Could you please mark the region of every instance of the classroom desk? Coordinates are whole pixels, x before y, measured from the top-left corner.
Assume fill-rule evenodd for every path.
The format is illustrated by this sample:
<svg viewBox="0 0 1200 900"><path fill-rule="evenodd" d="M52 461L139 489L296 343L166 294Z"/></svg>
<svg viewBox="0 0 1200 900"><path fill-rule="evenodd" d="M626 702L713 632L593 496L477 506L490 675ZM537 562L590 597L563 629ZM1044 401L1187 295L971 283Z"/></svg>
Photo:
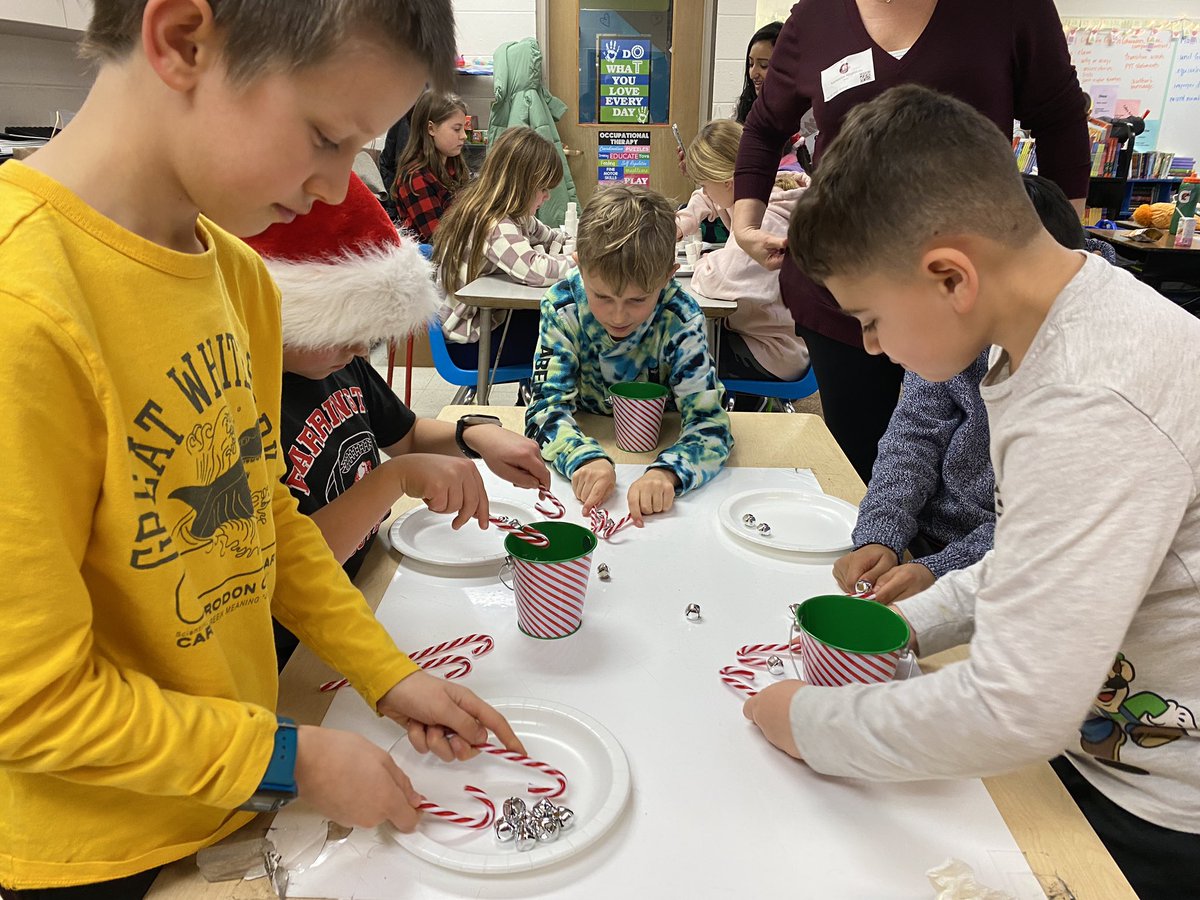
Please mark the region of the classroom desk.
<svg viewBox="0 0 1200 900"><path fill-rule="evenodd" d="M1130 239L1128 230L1087 228L1088 235L1111 244L1119 255L1138 264L1140 268L1139 279L1161 292L1164 282L1178 281L1200 287L1200 234L1195 238L1190 248L1177 248L1173 246L1174 236L1166 233L1157 241L1148 244Z"/></svg>
<svg viewBox="0 0 1200 900"><path fill-rule="evenodd" d="M482 360L491 359L492 309L537 309L548 288L517 284L502 275L490 274L476 279L457 291L454 295L463 303L478 308L480 319L480 339L478 343L478 358ZM718 355L720 332L718 320L730 316L737 308L736 301L710 299L691 290L691 276L683 276L678 279L684 290L697 300L706 317L710 349L714 362ZM478 371L476 404L486 404L489 390L490 368L482 365Z"/></svg>
<svg viewBox="0 0 1200 900"><path fill-rule="evenodd" d="M1040 876L1052 900L1136 900L1136 896L1047 763L1039 763L1009 774L984 779L985 786L1034 872ZM866 489L818 416L802 414L731 413L736 443L728 464L732 466L803 467L812 469L825 492L858 504ZM274 896L265 879L246 882L205 883L190 856L165 868L147 897L159 900L266 900ZM305 723L320 724L333 696L316 692L312 686L337 676L302 645L284 670L280 684L280 712ZM376 540L356 580L372 608L378 605L398 563ZM626 453L615 448L612 418L581 414L580 423L590 435L596 437L618 463L645 460L644 455ZM506 427L519 431L523 426L523 409L512 407L494 407L482 411L500 418ZM443 409L438 419L454 423L461 415L481 412L476 406L450 406ZM926 671L963 657L960 649L921 660ZM663 444L672 441L678 430L678 417L670 415L664 421ZM270 817L262 816L239 834L265 832ZM392 510L398 515L418 502L405 499Z"/></svg>

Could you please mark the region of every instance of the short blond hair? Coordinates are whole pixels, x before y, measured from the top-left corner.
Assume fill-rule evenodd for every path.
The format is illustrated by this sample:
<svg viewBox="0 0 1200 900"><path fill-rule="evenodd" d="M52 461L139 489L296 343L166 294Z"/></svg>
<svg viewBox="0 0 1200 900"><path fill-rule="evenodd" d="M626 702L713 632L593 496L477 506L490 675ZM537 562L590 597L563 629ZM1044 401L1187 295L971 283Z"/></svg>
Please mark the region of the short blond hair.
<svg viewBox="0 0 1200 900"><path fill-rule="evenodd" d="M577 241L578 262L581 269L597 274L615 291L622 292L630 282L647 291L668 280L675 260L676 223L672 205L658 192L632 185L616 184L596 190L579 217Z"/></svg>
<svg viewBox="0 0 1200 900"><path fill-rule="evenodd" d="M743 129L742 125L731 119L716 119L703 126L686 150L686 163L689 176L696 182L725 182L732 179Z"/></svg>

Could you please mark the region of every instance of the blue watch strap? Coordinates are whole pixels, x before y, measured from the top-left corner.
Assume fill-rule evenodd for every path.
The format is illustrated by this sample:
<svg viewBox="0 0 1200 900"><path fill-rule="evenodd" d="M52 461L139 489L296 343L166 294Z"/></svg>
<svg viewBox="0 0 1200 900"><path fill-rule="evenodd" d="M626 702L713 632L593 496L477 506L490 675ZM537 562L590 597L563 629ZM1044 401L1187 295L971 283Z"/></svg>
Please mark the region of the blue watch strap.
<svg viewBox="0 0 1200 900"><path fill-rule="evenodd" d="M260 784L260 789L296 793L295 769L297 753L298 733L294 719L282 716L277 716L278 725L274 737L274 748L266 771Z"/></svg>

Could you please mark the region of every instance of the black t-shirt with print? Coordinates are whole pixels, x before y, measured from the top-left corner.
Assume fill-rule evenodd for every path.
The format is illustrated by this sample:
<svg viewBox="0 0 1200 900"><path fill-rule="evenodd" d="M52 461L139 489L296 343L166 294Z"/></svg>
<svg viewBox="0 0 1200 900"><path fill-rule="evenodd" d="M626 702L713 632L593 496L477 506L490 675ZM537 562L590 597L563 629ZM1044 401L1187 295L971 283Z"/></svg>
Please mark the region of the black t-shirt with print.
<svg viewBox="0 0 1200 900"><path fill-rule="evenodd" d="M284 480L305 515L313 515L381 463L379 449L400 441L411 429L417 419L364 358L355 358L349 365L322 380L312 380L288 371L283 375L282 424L287 471ZM356 575L378 529L373 528L343 568L352 579Z"/></svg>

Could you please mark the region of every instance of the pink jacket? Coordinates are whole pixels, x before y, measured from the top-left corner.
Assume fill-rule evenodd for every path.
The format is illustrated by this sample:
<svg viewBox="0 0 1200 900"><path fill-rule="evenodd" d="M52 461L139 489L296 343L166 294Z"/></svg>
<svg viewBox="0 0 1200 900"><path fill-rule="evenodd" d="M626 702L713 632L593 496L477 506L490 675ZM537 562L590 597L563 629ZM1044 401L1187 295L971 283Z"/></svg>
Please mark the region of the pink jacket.
<svg viewBox="0 0 1200 900"><path fill-rule="evenodd" d="M724 247L704 255L696 265L692 281L695 291L710 298L736 300L739 308L725 320L726 327L742 335L758 364L782 380L791 381L800 378L809 366L809 355L803 340L795 334L793 318L782 302L779 285L779 273L762 267L741 249L732 235ZM784 190L773 188L761 228L774 235L786 236L792 207L804 189ZM701 191L695 191L686 209L677 213L677 220L686 235L688 223L719 216L728 223L728 213L715 207Z"/></svg>

